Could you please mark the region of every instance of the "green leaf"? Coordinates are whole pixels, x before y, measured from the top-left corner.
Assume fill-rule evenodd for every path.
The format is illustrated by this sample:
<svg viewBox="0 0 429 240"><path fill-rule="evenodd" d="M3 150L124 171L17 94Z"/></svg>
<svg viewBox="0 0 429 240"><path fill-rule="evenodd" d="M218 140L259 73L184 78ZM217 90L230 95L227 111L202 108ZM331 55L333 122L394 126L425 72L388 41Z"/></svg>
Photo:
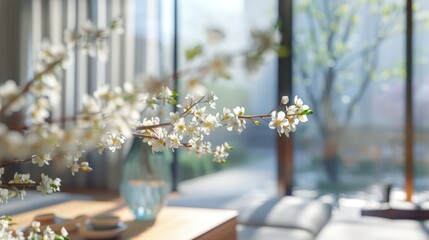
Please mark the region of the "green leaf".
<svg viewBox="0 0 429 240"><path fill-rule="evenodd" d="M56 235L54 239L55 240L70 240L70 238L63 236Z"/></svg>
<svg viewBox="0 0 429 240"><path fill-rule="evenodd" d="M191 60L198 56L198 55L202 54L203 49L201 45L198 45L185 51L185 56L187 60Z"/></svg>
<svg viewBox="0 0 429 240"><path fill-rule="evenodd" d="M253 121L254 124L258 126L260 125L260 122L258 121Z"/></svg>
<svg viewBox="0 0 429 240"><path fill-rule="evenodd" d="M290 55L290 50L287 46L281 45L280 45L277 50L277 53L280 58L282 58L286 57Z"/></svg>
<svg viewBox="0 0 429 240"><path fill-rule="evenodd" d="M176 97L175 98L179 96L179 93L176 91L172 91L172 97Z"/></svg>
<svg viewBox="0 0 429 240"><path fill-rule="evenodd" d="M121 17L117 17L111 21L110 26L111 29L115 29L118 28L123 20L123 18Z"/></svg>
<svg viewBox="0 0 429 240"><path fill-rule="evenodd" d="M302 114L305 115L312 115L313 113L314 112L310 109L306 109L302 111Z"/></svg>
<svg viewBox="0 0 429 240"><path fill-rule="evenodd" d="M174 97L170 97L169 100L170 103L174 105L178 104L177 103L176 99Z"/></svg>

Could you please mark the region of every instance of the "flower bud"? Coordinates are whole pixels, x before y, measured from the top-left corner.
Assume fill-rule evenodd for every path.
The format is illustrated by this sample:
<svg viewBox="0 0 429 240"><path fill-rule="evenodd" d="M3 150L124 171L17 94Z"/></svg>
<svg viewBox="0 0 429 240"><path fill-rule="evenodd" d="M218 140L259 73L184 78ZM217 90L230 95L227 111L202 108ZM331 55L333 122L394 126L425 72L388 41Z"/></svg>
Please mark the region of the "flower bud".
<svg viewBox="0 0 429 240"><path fill-rule="evenodd" d="M286 105L289 101L289 97L287 96L283 96L281 100L281 104Z"/></svg>

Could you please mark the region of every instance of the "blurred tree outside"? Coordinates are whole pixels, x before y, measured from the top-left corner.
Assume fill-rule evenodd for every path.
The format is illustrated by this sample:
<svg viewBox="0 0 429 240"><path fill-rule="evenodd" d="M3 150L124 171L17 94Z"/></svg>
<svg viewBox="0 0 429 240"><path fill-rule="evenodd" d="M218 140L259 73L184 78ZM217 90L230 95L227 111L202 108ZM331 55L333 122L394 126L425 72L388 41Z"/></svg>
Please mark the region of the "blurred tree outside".
<svg viewBox="0 0 429 240"><path fill-rule="evenodd" d="M393 66L384 66L387 64L381 64L380 58L389 57L384 50L381 55L381 45L390 38L404 33L403 23L404 15L404 1L381 0L327 1L296 1L294 12L294 24L295 22L293 55L294 63L294 79L304 90L308 101L315 113L311 120L316 123L318 133L323 142L323 151L322 162L330 183L338 183L338 168L341 162L339 151L343 140L354 116L356 107L373 81L388 79L403 79L404 73L404 62L398 62Z"/></svg>

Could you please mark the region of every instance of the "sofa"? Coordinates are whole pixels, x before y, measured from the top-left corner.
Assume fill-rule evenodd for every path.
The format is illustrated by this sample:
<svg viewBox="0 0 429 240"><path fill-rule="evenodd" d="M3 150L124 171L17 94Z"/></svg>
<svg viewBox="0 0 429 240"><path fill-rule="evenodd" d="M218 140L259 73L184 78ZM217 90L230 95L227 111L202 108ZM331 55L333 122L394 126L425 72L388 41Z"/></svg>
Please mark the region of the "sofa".
<svg viewBox="0 0 429 240"><path fill-rule="evenodd" d="M332 215L333 209L331 202L318 199L308 199L292 196L286 196L265 200L252 202L240 212L238 218L237 235L239 240L275 240L279 239L292 240L334 240L338 239L345 240L402 240L406 239L419 240L429 240L429 220L390 219L371 216L362 216L358 207L351 211L343 211L333 210L336 214ZM57 193L43 198L38 192L28 191L25 200L13 199L6 205L0 206L0 215L11 215L71 200L90 200L91 198L83 195L63 193Z"/></svg>
<svg viewBox="0 0 429 240"><path fill-rule="evenodd" d="M264 201L250 207L240 212L238 220L239 224L237 228L238 239L243 240L263 240L267 239L274 240L278 239L295 240L334 240L338 239L345 240L404 240L408 239L417 240L429 240L429 220L390 219L381 217L369 216L363 216L359 207L349 211L335 209L335 213L332 217L332 204L320 200L310 199L305 199L291 196L287 196Z"/></svg>
<svg viewBox="0 0 429 240"><path fill-rule="evenodd" d="M238 219L239 224L237 228L238 238L243 240L262 239L269 239L308 240L315 239L324 226L326 225L331 217L332 208L330 204L322 202L318 200L312 200L289 196L272 199L250 206L240 212Z"/></svg>
<svg viewBox="0 0 429 240"><path fill-rule="evenodd" d="M321 231L316 238L316 240L330 240L334 239L349 240L409 240L429 240L429 221L405 220L399 219L395 220L378 217L363 216L358 219L353 220L339 219L340 220L332 219L330 220Z"/></svg>

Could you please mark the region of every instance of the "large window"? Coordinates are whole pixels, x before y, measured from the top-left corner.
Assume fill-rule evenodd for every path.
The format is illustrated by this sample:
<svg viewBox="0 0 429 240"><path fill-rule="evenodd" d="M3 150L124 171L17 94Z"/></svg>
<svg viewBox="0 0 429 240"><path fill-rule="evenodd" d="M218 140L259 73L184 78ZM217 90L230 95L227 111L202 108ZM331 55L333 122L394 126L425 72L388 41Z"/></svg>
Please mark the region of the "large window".
<svg viewBox="0 0 429 240"><path fill-rule="evenodd" d="M429 180L428 176L429 170L429 117L427 107L428 106L429 80L428 62L429 58L429 48L426 43L429 35L429 17L428 13L429 9L429 5L427 1L414 1L414 52L414 76L413 80L414 88L413 94L414 100L414 165L414 186L417 191L426 191L429 186Z"/></svg>
<svg viewBox="0 0 429 240"><path fill-rule="evenodd" d="M220 165L207 158L200 159L196 156L185 151L179 151L179 177L182 183L179 187L180 192L188 196L193 194L199 198L209 197L206 204L222 205L222 200L229 199L231 202L234 197L242 197L247 194L263 191L271 195L275 194L276 177L275 164L275 133L264 126L257 127L248 122L246 131L240 135L222 130L210 136L213 144L223 143L226 139L234 148L229 157L229 163ZM206 1L194 0L181 0L179 4L179 53L182 54L179 59L179 69L187 68L190 64L196 66L208 60L187 61L183 54L188 49L201 44L206 55L213 57L223 54L239 53L248 47L251 39L250 35L252 30L265 30L271 28L275 25L277 17L277 1L239 0ZM229 70L232 79L213 78L210 76L202 81L209 91L213 91L221 99L216 108L221 110L225 107L232 108L236 106L244 106L247 114L268 112L271 108L277 104L276 89L277 76L276 72L276 57L274 53L265 59L265 63L259 71L253 74L245 72L242 58L233 58ZM192 76L180 80L180 92L187 92L186 88L192 86L194 80ZM210 44L210 38L214 33L222 31L225 38L220 43Z"/></svg>
<svg viewBox="0 0 429 240"><path fill-rule="evenodd" d="M405 20L404 1L294 1L293 18L293 47L294 91L309 103L315 112L308 124L296 134L294 164L296 189L309 189L316 190L320 193L352 193L362 190L375 183L386 182L392 183L396 187L403 187L404 150L405 64Z"/></svg>

